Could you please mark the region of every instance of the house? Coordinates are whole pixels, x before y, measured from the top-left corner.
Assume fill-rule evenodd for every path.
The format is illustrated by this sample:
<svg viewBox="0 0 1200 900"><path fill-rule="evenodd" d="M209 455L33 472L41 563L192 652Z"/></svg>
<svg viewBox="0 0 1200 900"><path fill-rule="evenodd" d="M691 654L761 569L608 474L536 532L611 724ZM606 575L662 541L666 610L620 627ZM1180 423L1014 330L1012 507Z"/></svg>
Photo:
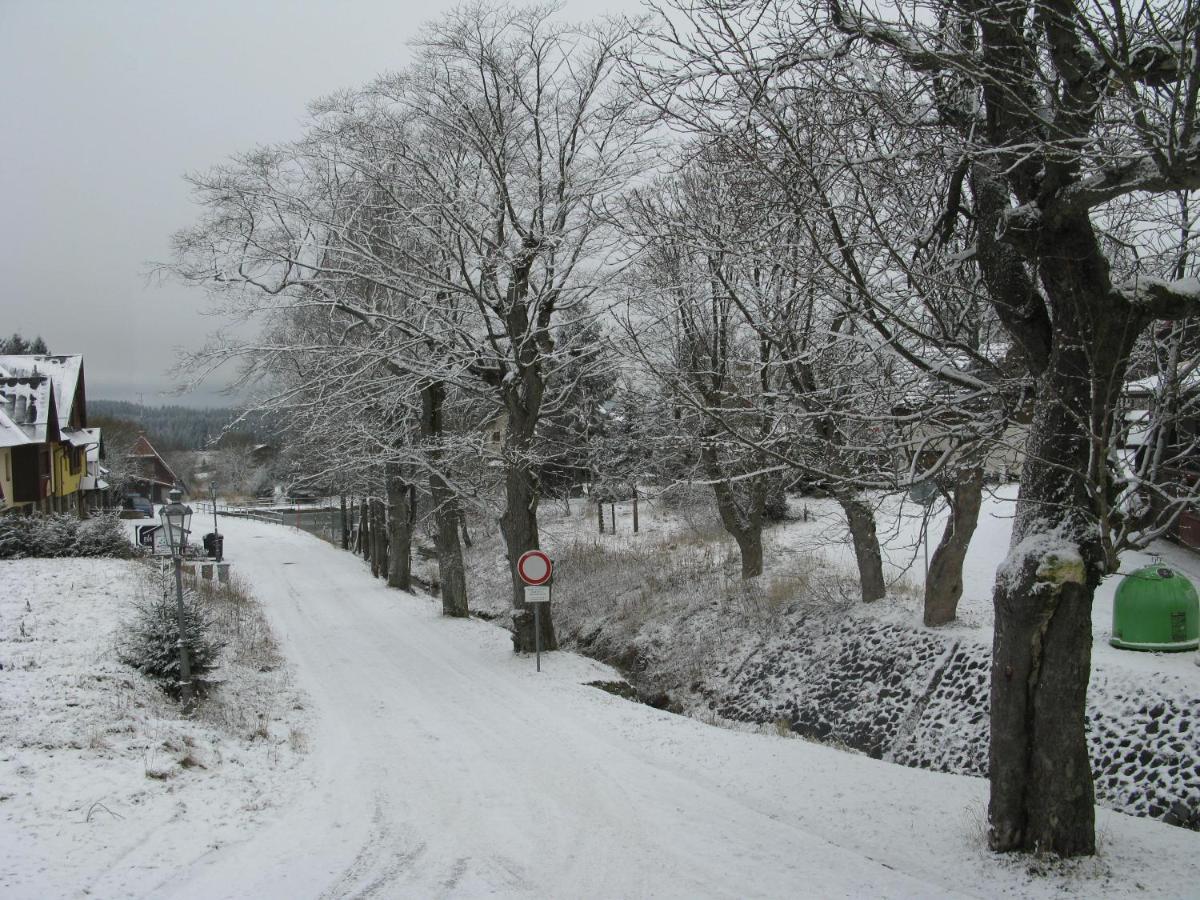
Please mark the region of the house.
<svg viewBox="0 0 1200 900"><path fill-rule="evenodd" d="M89 446L87 450L87 469L80 486L90 509L103 509L113 506L110 487L106 478L110 471L101 464L105 454L103 444L100 438L100 429L91 429L96 435L96 443Z"/></svg>
<svg viewBox="0 0 1200 900"><path fill-rule="evenodd" d="M3 511L38 509L45 512L86 512L81 486L87 471L87 450L100 442L99 429L87 428L86 399L83 359L78 355L0 355L0 485Z"/></svg>
<svg viewBox="0 0 1200 900"><path fill-rule="evenodd" d="M155 504L167 502L167 492L177 485L186 490L183 482L155 449L143 432L139 436L128 453L130 473L126 480L128 493L139 493Z"/></svg>

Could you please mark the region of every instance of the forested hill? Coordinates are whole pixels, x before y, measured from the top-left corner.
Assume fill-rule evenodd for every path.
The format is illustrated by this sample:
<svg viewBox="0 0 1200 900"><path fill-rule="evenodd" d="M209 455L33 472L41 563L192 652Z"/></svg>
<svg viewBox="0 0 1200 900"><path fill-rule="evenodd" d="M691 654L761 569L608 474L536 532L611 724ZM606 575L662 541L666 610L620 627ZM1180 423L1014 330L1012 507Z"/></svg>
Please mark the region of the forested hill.
<svg viewBox="0 0 1200 900"><path fill-rule="evenodd" d="M156 448L161 451L202 449L221 435L222 430L240 414L240 410L228 408L193 408L176 405L147 406L125 401L88 400L88 416L133 421L150 436ZM268 429L259 421L247 420L236 425L234 433L247 440L266 441Z"/></svg>

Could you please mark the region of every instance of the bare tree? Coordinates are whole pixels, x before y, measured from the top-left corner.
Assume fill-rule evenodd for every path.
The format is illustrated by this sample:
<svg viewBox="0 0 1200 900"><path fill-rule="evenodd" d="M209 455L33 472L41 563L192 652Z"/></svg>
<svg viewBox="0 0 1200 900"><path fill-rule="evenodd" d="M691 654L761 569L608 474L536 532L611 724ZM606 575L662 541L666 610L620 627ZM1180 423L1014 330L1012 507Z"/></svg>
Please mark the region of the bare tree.
<svg viewBox="0 0 1200 900"><path fill-rule="evenodd" d="M451 13L425 29L415 67L314 106L315 123L305 139L293 145L255 153L193 180L210 213L201 224L177 239L180 275L227 289L257 310L281 305L325 310L346 332L361 331L372 361L389 371L423 407L425 465L438 458L441 386L487 398L502 412L506 508L501 520L512 571L515 649L534 649L533 623L515 567L520 553L538 546L536 436L550 372L566 360L553 343L554 318L586 302L601 289L615 265L616 232L608 225L602 203L638 169L641 128L629 120L610 83L623 28L605 24L575 28L556 23L549 8L488 11L477 7ZM551 616L542 616L542 647L556 647ZM458 520L458 503L436 502L434 514ZM458 534L446 521L436 529L442 542ZM449 481L433 479L431 491L442 496ZM455 569L454 550L448 547L443 567Z"/></svg>
<svg viewBox="0 0 1200 900"><path fill-rule="evenodd" d="M1011 555L997 576L992 680L990 842L996 850L1039 849L1066 855L1094 852L1093 793L1084 727L1085 698L1090 670L1090 609L1095 587L1115 567L1118 553L1148 534L1115 528L1126 483L1111 457L1117 405L1135 341L1152 320L1189 317L1198 311L1196 282L1123 267L1104 234L1127 198L1195 188L1200 181L1195 118L1200 79L1196 47L1199 18L1194 3L952 2L931 1L899 4L828 3L812 10L774 2L702 5L709 51L740 77L794 79L842 100L854 126L895 134L897 165L921 152L940 154L947 174L939 225L954 232L969 218L975 238L968 248L991 308L1036 383ZM838 238L831 248L848 269L847 240ZM844 154L837 162L847 172L858 171L860 160ZM837 210L842 195L828 192L819 205ZM719 96L720 73L704 85ZM969 389L971 380L958 372L954 378ZM754 33L752 41L727 39Z"/></svg>

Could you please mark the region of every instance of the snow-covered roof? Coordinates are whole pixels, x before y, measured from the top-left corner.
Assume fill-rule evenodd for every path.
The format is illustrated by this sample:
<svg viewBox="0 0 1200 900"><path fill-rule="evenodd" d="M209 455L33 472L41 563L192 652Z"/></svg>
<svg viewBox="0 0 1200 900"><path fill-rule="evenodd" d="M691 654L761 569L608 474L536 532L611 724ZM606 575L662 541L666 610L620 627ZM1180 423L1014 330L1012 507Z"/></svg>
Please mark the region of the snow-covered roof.
<svg viewBox="0 0 1200 900"><path fill-rule="evenodd" d="M81 429L66 427L59 429L64 442L76 447L86 447L94 444L98 444L100 439L100 428Z"/></svg>
<svg viewBox="0 0 1200 900"><path fill-rule="evenodd" d="M0 442L0 446L17 446L33 443L44 443L58 436L59 425L52 382L49 376L42 374L18 374L15 370L3 368L2 362L20 357L0 357Z"/></svg>
<svg viewBox="0 0 1200 900"><path fill-rule="evenodd" d="M83 378L83 355L38 355L0 355L0 378L40 375L49 377L53 387L60 428L68 425L80 384Z"/></svg>
<svg viewBox="0 0 1200 900"><path fill-rule="evenodd" d="M0 446L16 446L32 443L43 443L63 435L67 442L77 446L85 446L89 441L80 435L83 429L70 429L76 399L82 397L83 375L83 358L79 355L0 355Z"/></svg>
<svg viewBox="0 0 1200 900"><path fill-rule="evenodd" d="M10 447L23 445L33 441L28 434L15 422L7 414L4 407L0 407L0 447Z"/></svg>

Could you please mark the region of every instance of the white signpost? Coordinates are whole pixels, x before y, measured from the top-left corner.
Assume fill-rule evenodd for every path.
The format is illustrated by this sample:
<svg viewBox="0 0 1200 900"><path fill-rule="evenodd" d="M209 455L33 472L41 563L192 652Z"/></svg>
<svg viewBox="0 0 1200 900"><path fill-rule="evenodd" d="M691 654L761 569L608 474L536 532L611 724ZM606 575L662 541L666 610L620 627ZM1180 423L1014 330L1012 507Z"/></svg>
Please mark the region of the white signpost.
<svg viewBox="0 0 1200 900"><path fill-rule="evenodd" d="M524 553L518 560L517 566L519 575L526 586L524 590L526 603L533 605L534 617L536 668L540 673L540 650L541 646L540 623L540 604L550 602L551 594L549 583L552 575L553 568L550 558L541 550L531 550Z"/></svg>
<svg viewBox="0 0 1200 900"><path fill-rule="evenodd" d="M164 529L159 525L142 525L136 527L137 545L152 549L152 555L168 557L172 555L171 547Z"/></svg>

